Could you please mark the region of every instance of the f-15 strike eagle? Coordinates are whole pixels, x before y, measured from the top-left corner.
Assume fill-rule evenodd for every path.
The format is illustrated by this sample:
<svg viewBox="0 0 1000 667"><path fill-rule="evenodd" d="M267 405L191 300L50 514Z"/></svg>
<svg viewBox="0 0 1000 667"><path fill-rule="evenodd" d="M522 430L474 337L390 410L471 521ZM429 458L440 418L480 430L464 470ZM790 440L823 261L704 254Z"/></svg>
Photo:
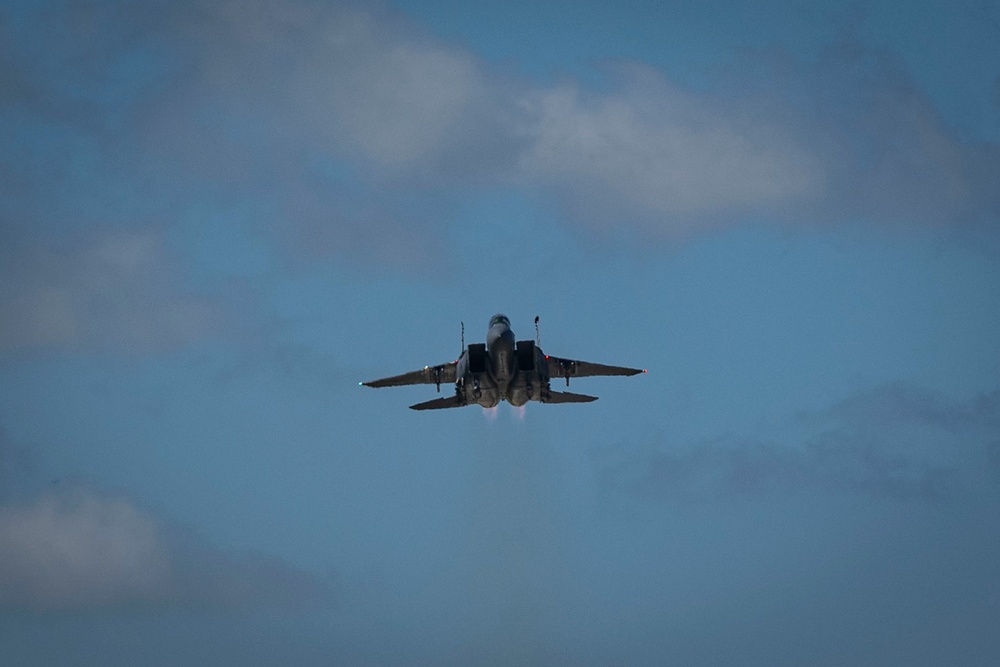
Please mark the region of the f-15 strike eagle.
<svg viewBox="0 0 1000 667"><path fill-rule="evenodd" d="M508 317L497 313L490 320L486 343L470 344L466 349L463 336L463 351L457 360L386 378L359 383L374 388L418 384L435 384L439 392L442 383L455 383L455 394L409 406L415 410L442 409L477 404L485 408L492 408L502 400L519 407L532 400L548 403L582 403L597 400L595 396L550 390L551 378L564 378L568 387L570 377L603 376L630 376L646 372L642 369L606 365L545 355L536 341L528 340L515 341Z"/></svg>

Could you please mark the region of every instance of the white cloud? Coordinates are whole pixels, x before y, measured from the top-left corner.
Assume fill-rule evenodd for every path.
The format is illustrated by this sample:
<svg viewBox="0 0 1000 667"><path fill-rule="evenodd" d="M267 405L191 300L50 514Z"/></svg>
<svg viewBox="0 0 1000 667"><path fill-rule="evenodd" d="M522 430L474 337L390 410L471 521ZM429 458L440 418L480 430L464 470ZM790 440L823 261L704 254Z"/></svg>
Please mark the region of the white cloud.
<svg viewBox="0 0 1000 667"><path fill-rule="evenodd" d="M330 110L338 128L338 136L343 143L357 148L381 166L419 168L419 161L432 158L451 142L450 135L465 122L467 116L475 113L478 101L491 94L475 59L470 53L421 40L405 38L388 30L373 28L361 32L348 29L324 38L323 43L334 41L338 44L337 52L325 54L325 59L340 75L328 82L322 91L325 95L314 108ZM304 89L317 82L300 80L298 84Z"/></svg>
<svg viewBox="0 0 1000 667"><path fill-rule="evenodd" d="M102 495L81 486L66 492L48 492L26 503L0 504L0 607L45 610L66 610L135 605L162 605L243 607L272 606L293 608L321 603L330 595L326 584L275 559L268 559L253 555L229 555L203 543L196 536L168 525L126 498Z"/></svg>
<svg viewBox="0 0 1000 667"><path fill-rule="evenodd" d="M102 606L138 600L163 599L167 593L170 574L168 558L153 520L123 499L98 499L87 494L67 503L46 495L29 506L0 506L0 606L25 606L48 609Z"/></svg>
<svg viewBox="0 0 1000 667"><path fill-rule="evenodd" d="M736 217L814 201L823 195L825 180L822 165L792 133L775 123L759 120L752 122L727 114L706 100L669 84L658 73L642 68L628 68L622 87L608 94L588 95L572 84L535 92L524 102L535 122L528 131L534 139L521 164L526 179L552 184L578 212L590 211L588 218L604 217L603 226L618 226L625 219L637 217L653 224L690 226L727 215Z"/></svg>
<svg viewBox="0 0 1000 667"><path fill-rule="evenodd" d="M177 54L198 64L173 82L165 108L144 109L146 129L181 139L202 135L209 142L185 147L196 155L229 143L228 151L241 144L277 151L279 164L299 150L318 149L390 173L407 170L410 176L435 165L457 142L463 150L482 140L475 135L487 126L502 87L472 52L429 37L401 16L379 7L361 9L348 3L316 4L289 1L217 4L190 13L168 10L171 28L166 38L175 44L182 38L184 50Z"/></svg>
<svg viewBox="0 0 1000 667"><path fill-rule="evenodd" d="M752 217L797 225L803 221L952 222L1000 214L1000 201L986 184L1000 175L1000 153L995 146L966 144L957 140L891 57L858 45L831 47L819 64L797 66L777 83L765 75L705 93L681 88L659 70L637 63L604 67L605 84L598 93L573 80L550 85L507 77L463 47L430 37L400 14L336 4L321 7L290 1L216 10L199 48L206 65L199 93L234 119L250 115L292 147L320 147L336 158L354 160L378 188L378 198L406 197L405 188L430 182L461 186L474 183L517 184L556 198L581 222L595 229L623 226L670 235L737 223Z"/></svg>
<svg viewBox="0 0 1000 667"><path fill-rule="evenodd" d="M158 232L146 230L110 233L76 244L15 243L3 253L8 259L0 270L0 349L27 349L53 347L69 350L115 348L128 354L172 347L208 335L219 327L222 317L218 308L206 299L184 294L178 287Z"/></svg>

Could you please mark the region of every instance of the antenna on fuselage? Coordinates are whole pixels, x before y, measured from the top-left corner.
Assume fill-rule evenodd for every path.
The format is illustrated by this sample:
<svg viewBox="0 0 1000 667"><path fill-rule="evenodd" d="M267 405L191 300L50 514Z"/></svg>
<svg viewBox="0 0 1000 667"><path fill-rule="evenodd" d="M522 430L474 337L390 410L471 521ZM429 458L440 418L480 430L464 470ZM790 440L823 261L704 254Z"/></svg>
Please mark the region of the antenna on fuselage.
<svg viewBox="0 0 1000 667"><path fill-rule="evenodd" d="M536 332L536 347L541 348L540 343L539 320L539 316L535 316L534 321Z"/></svg>
<svg viewBox="0 0 1000 667"><path fill-rule="evenodd" d="M464 337L464 321L462 321L461 324L461 351L459 352L464 352L465 350Z"/></svg>

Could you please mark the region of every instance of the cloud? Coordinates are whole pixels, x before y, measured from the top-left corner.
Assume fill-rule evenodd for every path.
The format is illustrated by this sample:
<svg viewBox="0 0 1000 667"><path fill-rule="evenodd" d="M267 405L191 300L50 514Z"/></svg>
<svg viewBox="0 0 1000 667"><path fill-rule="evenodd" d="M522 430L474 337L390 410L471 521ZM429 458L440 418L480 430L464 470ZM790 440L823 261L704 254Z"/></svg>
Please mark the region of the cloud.
<svg viewBox="0 0 1000 667"><path fill-rule="evenodd" d="M995 221L1000 217L1000 150L994 143L959 141L892 57L849 41L831 45L816 63L800 63L781 53L751 53L711 89L694 91L671 80L669 73L638 63L604 63L595 86L567 77L547 84L501 70L462 45L433 37L404 15L380 5L264 0L248 3L155 2L139 11L131 6L68 0L43 10L11 8L0 22L0 80L11 83L0 102L0 218L5 242L0 250L0 351L116 349L135 354L167 350L215 335L234 315L229 284L224 300L187 290L189 270L232 250L236 266L252 254L255 266L296 270L307 260L342 259L435 274L456 265L448 235L471 191L515 187L563 211L562 221L584 235L639 236L673 240L754 220L794 226L862 220L895 225ZM209 238L210 253L191 248ZM167 249L187 248L189 256L174 256Z"/></svg>
<svg viewBox="0 0 1000 667"><path fill-rule="evenodd" d="M846 397L824 412L801 415L804 420L812 422L835 421L858 428L875 429L903 424L911 424L924 428L930 428L954 434L970 433L983 434L1000 432L1000 389L983 394L964 402L957 401L925 389L897 382L885 385Z"/></svg>
<svg viewBox="0 0 1000 667"><path fill-rule="evenodd" d="M599 453L602 481L606 488L627 491L645 498L683 502L762 498L777 495L824 494L857 495L882 500L944 502L993 491L1000 476L996 444L1000 441L1000 390L961 403L907 385L893 384L852 395L821 413L802 415L778 435L740 438L726 436L678 446L656 444L630 451L609 448Z"/></svg>
<svg viewBox="0 0 1000 667"><path fill-rule="evenodd" d="M162 607L167 606L237 608L274 607L296 609L326 603L330 593L327 583L280 561L251 554L233 555L213 548L188 531L172 527L124 497L103 495L80 485L68 491L45 493L28 502L0 504L0 607L48 611L130 606Z"/></svg>
<svg viewBox="0 0 1000 667"><path fill-rule="evenodd" d="M809 211L824 221L836 221L838 217L888 223L944 224L986 222L995 225L1000 217L1000 197L989 183L1000 177L1000 146L990 142L959 139L895 57L887 51L867 48L851 38L829 46L816 66L800 70L787 84L788 91L804 99L801 126L816 140L816 152L824 162L832 186L821 210Z"/></svg>
<svg viewBox="0 0 1000 667"><path fill-rule="evenodd" d="M9 496L13 489L33 468L33 462L27 448L15 446L9 437L1 421L0 423L0 503Z"/></svg>
<svg viewBox="0 0 1000 667"><path fill-rule="evenodd" d="M83 349L113 349L127 354L167 349L204 337L219 329L224 318L221 309L208 299L184 292L179 285L160 234L151 228L92 235L81 242L20 240L11 235L7 246L0 250L0 351L25 350L44 348L72 351Z"/></svg>
<svg viewBox="0 0 1000 667"><path fill-rule="evenodd" d="M422 26L381 5L261 0L249 3L159 3L137 9L77 2L58 3L62 11L12 11L2 37L10 47L2 74L20 91L5 98L0 127L9 150L0 167L5 196L1 211L11 219L40 217L58 225L88 224L105 218L125 223L137 213L204 216L206 211L226 210L300 256L342 255L396 265L429 266L440 258L456 203L469 188L518 187L560 205L569 224L591 234L625 231L671 239L757 219L788 225L865 221L898 224L995 223L1000 215L1000 149L994 143L959 140L892 56L848 39L829 46L815 63L798 62L782 52L746 53L708 90L685 89L663 71L638 63L604 64L599 88L568 77L549 85L498 69L464 46L432 37ZM58 310L59 293L50 293L51 310Z"/></svg>
<svg viewBox="0 0 1000 667"><path fill-rule="evenodd" d="M870 445L820 440L797 446L765 442L736 442L722 440L697 443L680 451L657 452L641 463L637 475L625 483L642 496L671 498L676 500L721 497L729 498L762 496L785 493L821 493L829 491L903 500L915 499L940 500L953 496L957 471L952 467L920 464L906 459L886 456ZM620 483L622 470L610 473Z"/></svg>
<svg viewBox="0 0 1000 667"><path fill-rule="evenodd" d="M550 184L577 216L594 227L614 228L631 219L668 234L682 234L707 224L712 225L813 202L823 197L827 184L823 164L802 139L778 123L762 118L746 118L732 113L709 97L684 90L668 81L660 72L637 65L608 69L614 80L611 92L589 93L574 82L528 93L523 103L533 121L526 130L533 139L521 159L522 179Z"/></svg>
<svg viewBox="0 0 1000 667"><path fill-rule="evenodd" d="M594 91L571 79L548 86L504 75L465 49L430 37L398 14L337 4L320 9L289 3L257 3L236 17L226 9L213 14L201 54L207 66L195 101L210 99L236 127L269 128L261 136L280 136L286 146L313 146L354 165L371 185L405 200L412 186L518 185L552 197L590 229L607 230L630 226L663 236L675 236L758 218L799 225L804 218L836 223L845 219L900 223L939 223L998 217L1000 201L990 185L1000 174L1000 149L989 143L963 143L952 136L932 106L890 54L866 48L854 40L831 45L817 64L792 63L783 76L775 76L771 54L750 53L765 73L753 76L740 66L737 86L723 79L714 91L698 92L676 85L664 72L638 63L604 64L602 89Z"/></svg>

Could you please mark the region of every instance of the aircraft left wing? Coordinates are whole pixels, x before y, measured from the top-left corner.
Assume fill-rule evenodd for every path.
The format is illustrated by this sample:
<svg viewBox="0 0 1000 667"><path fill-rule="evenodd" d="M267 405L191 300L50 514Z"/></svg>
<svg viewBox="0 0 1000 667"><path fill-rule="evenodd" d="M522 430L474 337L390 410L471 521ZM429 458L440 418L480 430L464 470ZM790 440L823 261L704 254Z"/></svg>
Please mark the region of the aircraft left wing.
<svg viewBox="0 0 1000 667"><path fill-rule="evenodd" d="M646 372L644 369L607 365L552 356L547 356L546 359L548 371L550 378L565 378L568 382L571 377L606 376L630 376Z"/></svg>
<svg viewBox="0 0 1000 667"><path fill-rule="evenodd" d="M361 383L365 386L377 388L418 384L434 384L439 386L444 383L454 383L457 378L456 374L457 360L444 364L433 366L426 366L422 369L389 377Z"/></svg>

